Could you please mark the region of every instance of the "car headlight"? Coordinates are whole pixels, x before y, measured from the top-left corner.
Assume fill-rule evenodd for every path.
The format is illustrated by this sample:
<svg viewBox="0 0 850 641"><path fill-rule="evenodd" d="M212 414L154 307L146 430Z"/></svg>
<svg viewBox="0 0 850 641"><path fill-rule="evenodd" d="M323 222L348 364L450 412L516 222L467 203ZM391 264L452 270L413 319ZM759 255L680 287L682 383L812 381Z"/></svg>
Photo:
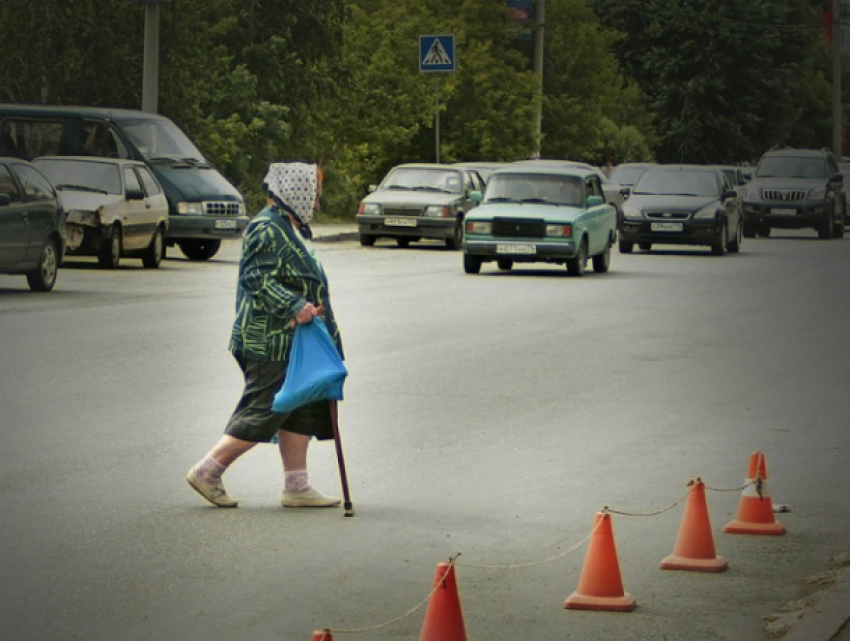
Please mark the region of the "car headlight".
<svg viewBox="0 0 850 641"><path fill-rule="evenodd" d="M701 209L695 213L694 218L695 220L700 219L715 219L717 210L715 206L710 206Z"/></svg>
<svg viewBox="0 0 850 641"><path fill-rule="evenodd" d="M443 217L447 218L451 216L449 206L437 205L432 205L426 207L423 214L426 217Z"/></svg>
<svg viewBox="0 0 850 641"><path fill-rule="evenodd" d="M491 235L492 230L492 223L483 221L467 221L465 228L467 234Z"/></svg>
<svg viewBox="0 0 850 641"><path fill-rule="evenodd" d="M639 209L635 207L627 205L624 205L623 210L623 214L625 218L632 219L643 219L644 217L643 212Z"/></svg>
<svg viewBox="0 0 850 641"><path fill-rule="evenodd" d="M247 215L247 207L245 202L244 201L239 203L238 210L238 215L242 216Z"/></svg>
<svg viewBox="0 0 850 641"><path fill-rule="evenodd" d="M813 200L821 200L825 199L826 195L826 187L819 187L812 190L809 194L809 198Z"/></svg>
<svg viewBox="0 0 850 641"><path fill-rule="evenodd" d="M203 204L200 202L187 202L179 202L177 208L178 213L182 215L204 215Z"/></svg>
<svg viewBox="0 0 850 641"><path fill-rule="evenodd" d="M572 238L572 229L571 225L567 224L568 225L546 225L546 237L568 238Z"/></svg>
<svg viewBox="0 0 850 641"><path fill-rule="evenodd" d="M376 203L361 202L358 213L366 215L381 215L381 208L380 204Z"/></svg>
<svg viewBox="0 0 850 641"><path fill-rule="evenodd" d="M744 197L748 199L756 200L760 198L759 189L757 185L751 185L753 184L747 186L744 192Z"/></svg>

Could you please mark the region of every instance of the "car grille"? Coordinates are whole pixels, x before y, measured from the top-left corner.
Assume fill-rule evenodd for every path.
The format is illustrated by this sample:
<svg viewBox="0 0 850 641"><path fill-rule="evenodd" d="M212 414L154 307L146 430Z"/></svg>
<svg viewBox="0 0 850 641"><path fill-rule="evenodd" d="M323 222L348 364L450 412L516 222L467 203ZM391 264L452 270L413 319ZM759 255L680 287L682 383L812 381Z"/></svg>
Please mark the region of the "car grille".
<svg viewBox="0 0 850 641"><path fill-rule="evenodd" d="M522 220L502 219L497 218L493 220L492 234L496 237L518 237L541 238L545 236L545 223L541 220Z"/></svg>
<svg viewBox="0 0 850 641"><path fill-rule="evenodd" d="M646 217L650 219L669 221L679 221L688 220L691 216L691 214L687 212L647 212Z"/></svg>
<svg viewBox="0 0 850 641"><path fill-rule="evenodd" d="M788 201L801 201L805 200L805 191L791 190L780 190L763 190L763 197L765 200Z"/></svg>
<svg viewBox="0 0 850 641"><path fill-rule="evenodd" d="M208 216L235 216L239 215L240 203L236 202L222 201L204 201L204 213Z"/></svg>
<svg viewBox="0 0 850 641"><path fill-rule="evenodd" d="M389 206L385 206L382 213L386 216L420 216L422 211L421 207L390 206Z"/></svg>

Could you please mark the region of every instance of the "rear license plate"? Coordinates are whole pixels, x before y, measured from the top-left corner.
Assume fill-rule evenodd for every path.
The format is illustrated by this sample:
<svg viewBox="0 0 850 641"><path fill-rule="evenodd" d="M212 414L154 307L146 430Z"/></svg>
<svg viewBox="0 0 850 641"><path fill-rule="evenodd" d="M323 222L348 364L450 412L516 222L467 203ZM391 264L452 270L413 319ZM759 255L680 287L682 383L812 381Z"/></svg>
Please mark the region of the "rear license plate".
<svg viewBox="0 0 850 641"><path fill-rule="evenodd" d="M679 232L683 231L683 223L663 222L657 222L651 223L651 231L672 232Z"/></svg>
<svg viewBox="0 0 850 641"><path fill-rule="evenodd" d="M770 213L776 215L796 215L796 210L788 208L771 208Z"/></svg>
<svg viewBox="0 0 850 641"><path fill-rule="evenodd" d="M214 226L215 229L220 230L229 230L237 228L237 221L233 220L216 220Z"/></svg>
<svg viewBox="0 0 850 641"><path fill-rule="evenodd" d="M400 218L389 218L384 220L384 224L388 226L413 227L417 227L418 223L415 219Z"/></svg>
<svg viewBox="0 0 850 641"><path fill-rule="evenodd" d="M499 254L522 254L527 255L532 254L536 254L536 245L526 244L498 244L495 251Z"/></svg>

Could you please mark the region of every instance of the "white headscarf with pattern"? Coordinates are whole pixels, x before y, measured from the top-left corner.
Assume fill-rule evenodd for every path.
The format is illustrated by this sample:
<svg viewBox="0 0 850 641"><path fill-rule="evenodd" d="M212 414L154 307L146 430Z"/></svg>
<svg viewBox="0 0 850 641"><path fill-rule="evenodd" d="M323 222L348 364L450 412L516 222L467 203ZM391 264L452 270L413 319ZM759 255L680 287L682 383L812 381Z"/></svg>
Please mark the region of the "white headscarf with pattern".
<svg viewBox="0 0 850 641"><path fill-rule="evenodd" d="M302 224L307 225L313 219L315 202L318 188L317 165L306 163L294 162L290 163L271 163L264 182L268 191L291 209Z"/></svg>

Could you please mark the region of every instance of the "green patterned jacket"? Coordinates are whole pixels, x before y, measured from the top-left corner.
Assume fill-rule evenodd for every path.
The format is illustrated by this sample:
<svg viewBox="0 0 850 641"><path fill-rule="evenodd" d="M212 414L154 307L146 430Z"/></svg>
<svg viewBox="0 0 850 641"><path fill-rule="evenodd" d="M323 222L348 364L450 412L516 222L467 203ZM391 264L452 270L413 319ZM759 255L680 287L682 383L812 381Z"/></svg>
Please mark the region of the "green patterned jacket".
<svg viewBox="0 0 850 641"><path fill-rule="evenodd" d="M249 360L272 361L287 361L294 332L294 318L307 302L325 306L323 319L342 357L343 353L339 330L334 319L326 276L319 262L313 258L305 242L286 216L275 207L266 207L254 217L245 230L239 269L235 320L232 328L230 351Z"/></svg>

